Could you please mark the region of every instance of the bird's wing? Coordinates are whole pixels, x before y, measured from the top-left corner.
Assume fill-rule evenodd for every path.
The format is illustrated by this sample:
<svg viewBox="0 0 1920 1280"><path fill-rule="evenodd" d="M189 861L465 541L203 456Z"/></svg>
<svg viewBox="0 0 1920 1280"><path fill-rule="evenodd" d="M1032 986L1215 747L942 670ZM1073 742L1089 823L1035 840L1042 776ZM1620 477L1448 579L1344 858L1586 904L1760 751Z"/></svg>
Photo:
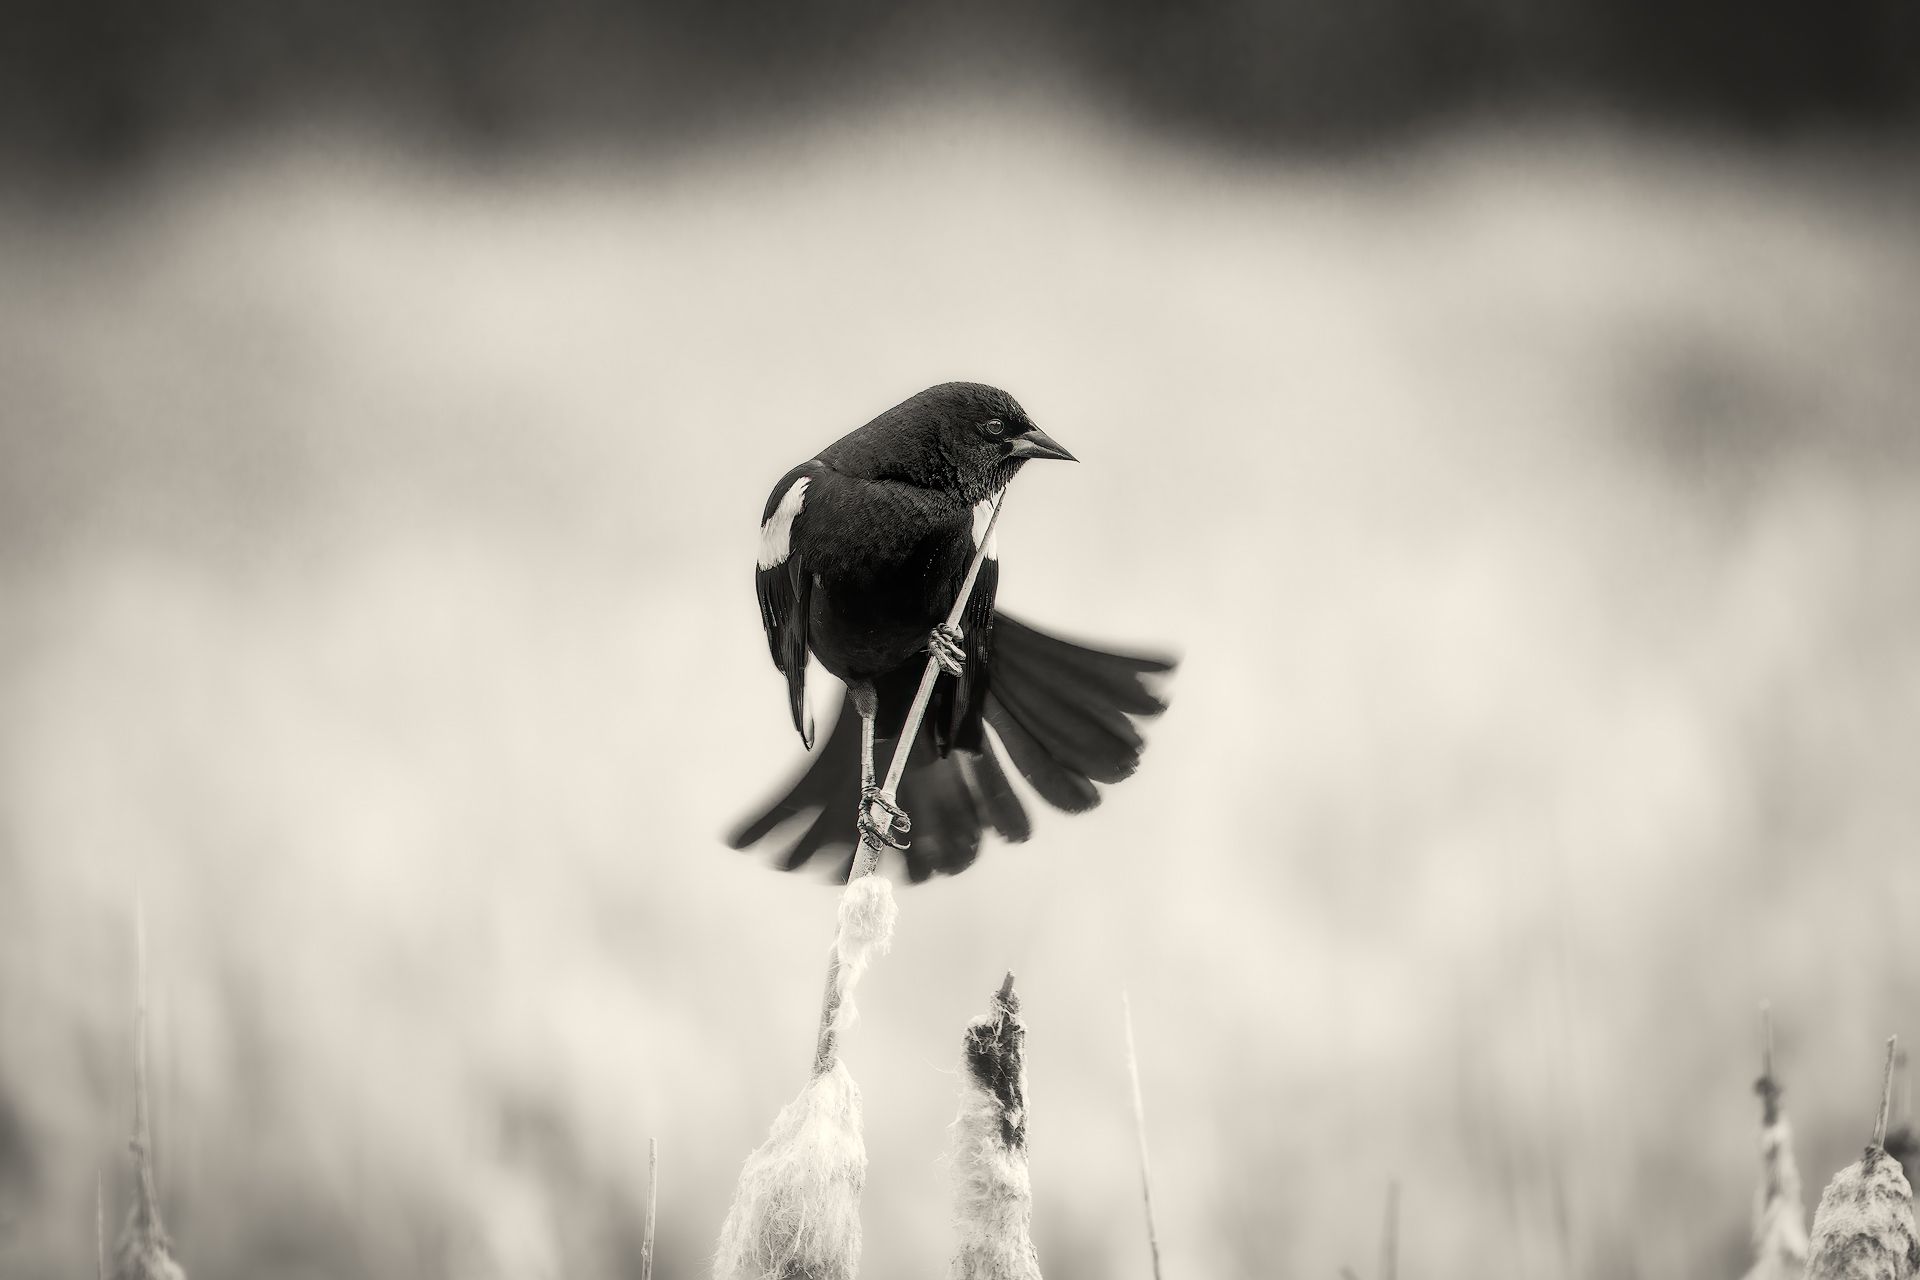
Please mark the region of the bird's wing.
<svg viewBox="0 0 1920 1280"><path fill-rule="evenodd" d="M786 677L793 723L809 751L814 742L814 728L804 695L808 649L808 622L812 577L795 545L794 527L804 511L807 493L820 464L816 461L796 467L783 476L770 495L763 515L756 569L756 585L762 620L773 662Z"/></svg>

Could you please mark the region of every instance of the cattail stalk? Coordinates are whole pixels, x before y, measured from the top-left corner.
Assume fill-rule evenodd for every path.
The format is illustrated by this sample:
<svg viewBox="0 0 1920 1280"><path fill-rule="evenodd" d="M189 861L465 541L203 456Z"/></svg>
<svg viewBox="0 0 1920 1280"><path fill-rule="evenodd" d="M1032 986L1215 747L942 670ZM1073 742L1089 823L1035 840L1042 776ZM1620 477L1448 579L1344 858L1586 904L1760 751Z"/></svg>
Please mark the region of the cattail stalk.
<svg viewBox="0 0 1920 1280"><path fill-rule="evenodd" d="M1893 1082L1898 1051L1897 1036L1889 1036L1887 1043L1887 1052L1883 1075L1883 1085L1873 1138L1871 1146L1884 1149L1890 1114Z"/></svg>
<svg viewBox="0 0 1920 1280"><path fill-rule="evenodd" d="M1889 1037L1886 1067L1873 1139L1860 1160L1837 1173L1824 1192L1814 1220L1806 1280L1911 1280L1920 1270L1920 1232L1916 1232L1909 1184L1899 1163L1884 1148L1897 1040Z"/></svg>
<svg viewBox="0 0 1920 1280"><path fill-rule="evenodd" d="M1764 1002L1760 1006L1760 1027L1762 1072L1753 1087L1763 1103L1760 1142L1761 1173L1753 1204L1752 1237L1755 1259L1744 1280L1796 1280L1804 1274L1809 1251L1801 1180L1794 1157L1790 1124L1780 1102L1783 1091L1775 1078L1773 1058L1773 1030L1770 1006Z"/></svg>
<svg viewBox="0 0 1920 1280"><path fill-rule="evenodd" d="M844 960L837 948L830 955L813 1068L817 1076L830 1068L836 1056L838 1032L846 1025L840 1007L858 975L843 975ZM942 668L930 654L879 791L888 803L894 802L917 735ZM994 497L992 511L962 584L946 620L948 627L959 627L990 547L1005 496L1004 488ZM857 846L846 892L851 897L855 886L874 872L883 851L881 843L863 832ZM872 816L884 829L890 828L891 818L882 806L875 804Z"/></svg>
<svg viewBox="0 0 1920 1280"><path fill-rule="evenodd" d="M862 1245L858 1212L866 1168L859 1088L838 1058L838 1038L854 1019L853 989L870 962L889 948L898 911L887 879L874 873L882 850L880 842L863 834L838 909L838 928L830 955L810 1080L795 1100L782 1109L767 1138L747 1159L715 1253L714 1280L854 1280ZM894 799L941 667L930 655L880 790L890 804ZM989 548L1005 491L995 497L992 513L947 620L949 626L959 626ZM887 823L883 807L875 805L876 820Z"/></svg>
<svg viewBox="0 0 1920 1280"><path fill-rule="evenodd" d="M1389 1181L1383 1220L1380 1270L1379 1274L1380 1280L1396 1280L1397 1271L1400 1187L1397 1179Z"/></svg>
<svg viewBox="0 0 1920 1280"><path fill-rule="evenodd" d="M103 1180L101 1174L96 1170L95 1232L96 1236L96 1270L97 1280L107 1280L105 1214Z"/></svg>
<svg viewBox="0 0 1920 1280"><path fill-rule="evenodd" d="M1037 1255L1030 1237L1032 1194L1028 1163L1024 1028L1011 972L991 999L990 1011L967 1024L963 1045L961 1108L954 1125L955 1220L959 1244L949 1270L950 1280L1040 1280Z"/></svg>
<svg viewBox="0 0 1920 1280"><path fill-rule="evenodd" d="M185 1280L184 1272L172 1256L172 1244L162 1221L152 1155L147 1051L148 1027L146 936L143 907L135 904L136 986L134 1065L134 1126L129 1145L134 1175L134 1203L116 1250L114 1280Z"/></svg>
<svg viewBox="0 0 1920 1280"><path fill-rule="evenodd" d="M655 1244L657 1193L657 1142L651 1136L648 1141L648 1199L643 1230L641 1254L641 1280L651 1280Z"/></svg>
<svg viewBox="0 0 1920 1280"><path fill-rule="evenodd" d="M1141 1182L1145 1220L1154 1280L1161 1280L1161 1264L1151 1189L1150 1165L1143 1100L1129 999L1123 990L1122 999L1126 1050L1140 1160Z"/></svg>

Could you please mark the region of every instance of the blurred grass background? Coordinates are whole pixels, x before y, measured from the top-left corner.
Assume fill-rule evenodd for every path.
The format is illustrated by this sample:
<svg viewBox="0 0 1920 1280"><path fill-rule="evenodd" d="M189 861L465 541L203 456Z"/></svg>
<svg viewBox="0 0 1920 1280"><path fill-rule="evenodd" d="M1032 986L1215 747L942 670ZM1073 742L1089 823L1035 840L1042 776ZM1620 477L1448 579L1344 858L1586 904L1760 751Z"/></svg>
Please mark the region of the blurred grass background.
<svg viewBox="0 0 1920 1280"><path fill-rule="evenodd" d="M1117 1001L1133 994L1170 1276L1324 1276L1372 1257L1387 1178L1404 1182L1403 1273L1429 1277L1696 1277L1739 1273L1755 1156L1753 1003L1771 996L1802 1161L1814 1188L1866 1139L1883 1035L1915 1030L1920 596L1920 188L1892 74L1870 110L1812 90L1799 106L1620 90L1668 124L1540 104L1461 119L1413 90L1394 112L1232 110L1105 88L1093 56L1026 77L1027 52L917 88L877 71L862 96L800 87L804 45L735 116L713 102L744 76L683 70L672 126L620 135L634 108L484 74L508 136L395 104L397 73L364 88L195 99L138 58L73 107L13 121L0 245L0 1275L37 1280L89 1267L94 1170L119 1168L128 1113L132 898L145 896L154 969L158 1149L170 1225L196 1278L635 1275L648 1134L662 1145L660 1275L701 1275L741 1160L805 1077L833 892L724 850L720 833L799 759L747 581L761 502L786 467L908 392L952 376L1002 383L1085 462L1023 477L1002 525L1002 601L1065 633L1179 649L1185 661L1141 772L1083 818L1042 815L1035 841L906 895L897 949L867 977L848 1060L868 1101L867 1275L936 1274L950 1249L944 1155L961 1026L1012 967L1029 1013L1037 1246L1053 1279L1145 1276ZM824 37L826 68L877 65L888 43ZM1150 22L1102 38L1166 49ZM746 68L758 37L711 41ZM1288 78L1251 55L1240 84ZM393 67L444 45L434 26Z"/></svg>

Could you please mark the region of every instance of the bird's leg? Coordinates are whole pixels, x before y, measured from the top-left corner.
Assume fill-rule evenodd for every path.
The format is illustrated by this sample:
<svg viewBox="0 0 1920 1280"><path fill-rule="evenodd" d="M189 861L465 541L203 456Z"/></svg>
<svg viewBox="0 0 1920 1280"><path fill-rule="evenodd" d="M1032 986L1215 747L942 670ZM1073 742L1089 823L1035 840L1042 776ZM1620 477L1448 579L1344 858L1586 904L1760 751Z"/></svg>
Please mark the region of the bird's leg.
<svg viewBox="0 0 1920 1280"><path fill-rule="evenodd" d="M903 850L908 847L907 833L912 825L905 811L877 786L874 757L877 702L875 691L869 683L849 686L855 709L862 721L861 787L858 828L862 835L879 843ZM883 825L873 817L876 808L882 811L887 821Z"/></svg>
<svg viewBox="0 0 1920 1280"><path fill-rule="evenodd" d="M957 678L963 674L965 663L965 653L962 647L962 634L959 627L943 623L933 629L929 637L929 651L936 663L948 674Z"/></svg>

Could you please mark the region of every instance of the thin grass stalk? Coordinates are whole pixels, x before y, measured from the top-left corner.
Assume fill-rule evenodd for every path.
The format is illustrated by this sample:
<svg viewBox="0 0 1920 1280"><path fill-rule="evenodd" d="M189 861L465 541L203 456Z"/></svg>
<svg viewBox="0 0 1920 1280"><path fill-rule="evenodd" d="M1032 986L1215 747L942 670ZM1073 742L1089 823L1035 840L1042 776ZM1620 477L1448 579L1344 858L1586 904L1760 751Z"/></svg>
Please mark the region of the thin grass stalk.
<svg viewBox="0 0 1920 1280"><path fill-rule="evenodd" d="M173 1245L162 1220L153 1160L150 1118L148 1064L148 1015L146 934L143 905L135 904L136 989L134 1063L134 1125L129 1147L134 1171L134 1203L116 1251L114 1280L185 1280L185 1274L173 1256Z"/></svg>
<svg viewBox="0 0 1920 1280"><path fill-rule="evenodd" d="M643 1231L641 1254L641 1280L651 1280L655 1242L657 1198L657 1142L651 1136L648 1141L648 1198Z"/></svg>
<svg viewBox="0 0 1920 1280"><path fill-rule="evenodd" d="M1123 990L1122 999L1126 1051L1140 1161L1141 1183L1145 1221L1154 1280L1162 1280L1161 1260L1151 1188L1150 1162L1143 1102L1129 997Z"/></svg>
<svg viewBox="0 0 1920 1280"><path fill-rule="evenodd" d="M1380 1269L1379 1274L1380 1280L1396 1280L1397 1271L1400 1187L1398 1180L1389 1180L1383 1220Z"/></svg>
<svg viewBox="0 0 1920 1280"><path fill-rule="evenodd" d="M1883 1084L1873 1137L1872 1146L1884 1149L1890 1115L1893 1082L1899 1050L1897 1036L1889 1036L1887 1043L1887 1052L1883 1075Z"/></svg>

